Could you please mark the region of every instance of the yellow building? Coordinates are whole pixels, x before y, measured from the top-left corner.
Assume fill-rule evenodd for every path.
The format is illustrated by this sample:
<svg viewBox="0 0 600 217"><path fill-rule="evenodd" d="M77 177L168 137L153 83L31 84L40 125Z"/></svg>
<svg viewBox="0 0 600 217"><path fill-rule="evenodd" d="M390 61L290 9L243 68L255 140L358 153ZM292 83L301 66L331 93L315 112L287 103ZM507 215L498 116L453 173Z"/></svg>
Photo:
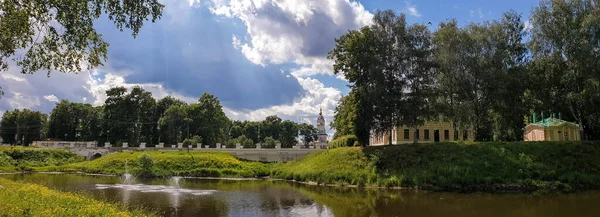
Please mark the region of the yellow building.
<svg viewBox="0 0 600 217"><path fill-rule="evenodd" d="M524 141L580 141L581 137L579 125L571 122L566 121L552 117L541 120L542 121L531 123L527 125L524 129Z"/></svg>
<svg viewBox="0 0 600 217"><path fill-rule="evenodd" d="M462 141L473 141L473 135L472 131L455 131L452 122L425 122L423 125L417 128L411 127L397 127L392 130L392 144L408 144L416 142L421 143L439 142ZM374 146L381 145L385 145L389 144L389 132L382 133L371 132L369 144Z"/></svg>

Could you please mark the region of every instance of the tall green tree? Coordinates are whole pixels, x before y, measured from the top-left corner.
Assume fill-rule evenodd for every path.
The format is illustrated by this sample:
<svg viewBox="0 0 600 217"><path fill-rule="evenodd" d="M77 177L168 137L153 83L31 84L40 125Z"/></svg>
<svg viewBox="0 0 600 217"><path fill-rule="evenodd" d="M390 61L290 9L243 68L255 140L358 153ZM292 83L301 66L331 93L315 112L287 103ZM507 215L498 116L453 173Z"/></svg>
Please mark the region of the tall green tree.
<svg viewBox="0 0 600 217"><path fill-rule="evenodd" d="M332 123L330 124L331 128L336 130L334 134L334 139L347 135L354 135L355 128L354 124L356 120L356 101L354 92L350 92L347 96L343 96L339 101L335 109L335 112Z"/></svg>
<svg viewBox="0 0 600 217"><path fill-rule="evenodd" d="M220 102L216 96L206 93L205 93L198 99L198 113L193 114L198 116L198 118L191 118L197 127L197 134L201 136L203 140L207 144L225 143L228 136L226 131L229 129L230 121L223 111Z"/></svg>
<svg viewBox="0 0 600 217"><path fill-rule="evenodd" d="M65 100L61 100L50 113L48 137L62 139L68 141L94 141L98 140L102 131L102 113L103 115L102 107L94 107L90 104L76 103Z"/></svg>
<svg viewBox="0 0 600 217"><path fill-rule="evenodd" d="M299 128L297 124L289 120L285 120L279 125L281 126L280 137L279 137L282 144L282 147L291 147L297 143L296 139L298 136Z"/></svg>
<svg viewBox="0 0 600 217"><path fill-rule="evenodd" d="M28 109L20 110L17 109L5 112L1 121L0 122L0 135L5 143L25 145L29 145L34 141L38 141L44 139L44 134L43 130L45 125L47 124L48 116L37 111L32 111Z"/></svg>
<svg viewBox="0 0 600 217"><path fill-rule="evenodd" d="M184 106L178 105L173 105L166 110L163 116L159 119L159 123L163 132L165 132L165 136L160 140L170 145L173 145L183 141L185 132L185 126L187 125L186 120L188 115Z"/></svg>
<svg viewBox="0 0 600 217"><path fill-rule="evenodd" d="M356 109L355 132L361 144L368 144L371 129L374 127L376 116L381 117L386 114L376 114L374 109L380 96L381 91L377 91L380 86L377 81L385 80L381 71L381 61L378 57L386 54L380 50L382 46L375 33L370 27L366 26L358 30L352 30L336 39L336 47L328 53L328 59L334 59L334 74L342 74L351 83L350 87L356 94Z"/></svg>
<svg viewBox="0 0 600 217"><path fill-rule="evenodd" d="M13 61L20 67L21 73L33 73L40 70L45 70L49 74L52 69L63 72L80 72L83 66L89 69L99 66L105 61L109 44L103 40L102 35L95 30L94 24L102 15L106 15L116 26L120 30L130 29L135 38L145 21L150 19L154 22L161 17L164 6L156 0L141 0L137 1L113 0L76 1L62 0L8 0L0 2L0 45L0 71L9 69L9 61Z"/></svg>
<svg viewBox="0 0 600 217"><path fill-rule="evenodd" d="M532 80L533 84L530 90L535 99L539 100L535 107L536 111L549 111L555 113L562 113L564 118L579 123L583 139L600 139L600 112L596 109L600 104L600 39L600 5L597 1L579 0L570 1L544 0L532 11L531 20L532 26L530 48L532 59L530 66Z"/></svg>
<svg viewBox="0 0 600 217"><path fill-rule="evenodd" d="M304 145L307 146L312 142L317 141L317 137L318 129L316 128L312 125L305 123L303 123L299 125L299 135Z"/></svg>

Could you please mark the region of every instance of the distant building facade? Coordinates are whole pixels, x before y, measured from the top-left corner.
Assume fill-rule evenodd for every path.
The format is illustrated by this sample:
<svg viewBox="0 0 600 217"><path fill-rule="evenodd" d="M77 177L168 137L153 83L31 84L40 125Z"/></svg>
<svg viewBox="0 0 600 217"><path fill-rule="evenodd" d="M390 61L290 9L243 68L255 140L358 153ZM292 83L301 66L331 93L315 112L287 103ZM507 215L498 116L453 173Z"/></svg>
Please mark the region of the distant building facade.
<svg viewBox="0 0 600 217"><path fill-rule="evenodd" d="M322 109L320 109L319 115L317 119L317 128L318 132L317 134L318 140L317 138L317 143L324 143L326 144L328 142L327 137L328 136L325 129L325 120L322 114Z"/></svg>
<svg viewBox="0 0 600 217"><path fill-rule="evenodd" d="M534 115L534 119L533 123L528 124L524 129L524 141L581 141L581 136L580 129L579 125L574 123L562 120L561 119L552 117L544 119L540 121L536 121Z"/></svg>
<svg viewBox="0 0 600 217"><path fill-rule="evenodd" d="M422 143L442 142L459 141L473 141L474 135L472 130L466 130L462 131L456 130L451 122L437 121L429 121L416 128L404 126L395 127L391 132L391 139L393 145L399 144ZM369 142L371 146L385 145L389 144L390 134L389 132L379 133L372 131L370 135L370 140Z"/></svg>

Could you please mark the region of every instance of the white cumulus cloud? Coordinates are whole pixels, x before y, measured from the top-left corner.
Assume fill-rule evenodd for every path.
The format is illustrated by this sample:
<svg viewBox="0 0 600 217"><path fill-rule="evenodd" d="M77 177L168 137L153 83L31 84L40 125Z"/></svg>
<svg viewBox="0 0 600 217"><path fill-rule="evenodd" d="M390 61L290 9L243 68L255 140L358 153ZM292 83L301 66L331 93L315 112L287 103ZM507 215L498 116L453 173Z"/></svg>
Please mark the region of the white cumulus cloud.
<svg viewBox="0 0 600 217"><path fill-rule="evenodd" d="M45 99L50 102L59 102L59 101L58 97L52 94L50 95L45 95L44 98Z"/></svg>
<svg viewBox="0 0 600 217"><path fill-rule="evenodd" d="M412 5L407 1L405 1L406 6L406 10L408 13L408 14L416 17L420 17L422 16L418 10L417 11L416 5Z"/></svg>

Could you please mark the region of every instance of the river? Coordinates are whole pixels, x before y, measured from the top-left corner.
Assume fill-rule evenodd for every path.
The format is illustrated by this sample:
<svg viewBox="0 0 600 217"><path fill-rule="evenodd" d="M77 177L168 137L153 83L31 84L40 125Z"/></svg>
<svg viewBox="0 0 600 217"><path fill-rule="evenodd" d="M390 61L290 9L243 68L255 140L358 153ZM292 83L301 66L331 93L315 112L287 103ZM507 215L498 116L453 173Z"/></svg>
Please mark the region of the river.
<svg viewBox="0 0 600 217"><path fill-rule="evenodd" d="M123 203L131 206L152 208L163 216L202 216L206 217L229 216L251 217L266 216L319 216L323 217L334 216L338 217L399 216L434 217L440 216L491 217L543 217L564 216L593 217L600 216L600 191L586 191L577 193L561 194L556 193L508 194L426 192L410 190L384 190L346 189L303 185L280 181L246 180L242 181L224 180L208 180L183 178L167 179L133 179L125 180L120 177L63 174L59 175L47 174L1 175L13 180L30 182L45 185L53 189L64 191L82 193L103 201Z"/></svg>

